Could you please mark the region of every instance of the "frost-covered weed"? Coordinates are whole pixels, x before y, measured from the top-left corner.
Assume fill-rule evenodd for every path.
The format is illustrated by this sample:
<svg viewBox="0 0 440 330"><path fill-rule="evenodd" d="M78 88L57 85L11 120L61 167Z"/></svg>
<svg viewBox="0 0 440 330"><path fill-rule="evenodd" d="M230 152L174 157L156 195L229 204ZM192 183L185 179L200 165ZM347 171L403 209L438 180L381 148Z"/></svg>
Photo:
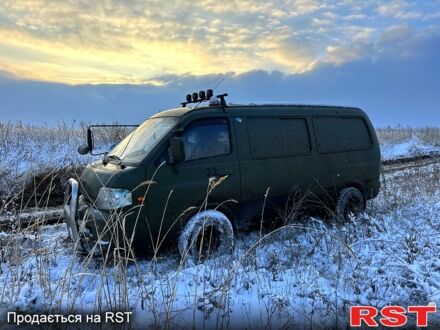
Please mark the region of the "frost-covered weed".
<svg viewBox="0 0 440 330"><path fill-rule="evenodd" d="M365 214L342 225L316 218L307 218L292 208L284 211L280 228L270 231L257 231L238 234L233 258L215 258L200 264L181 263L176 252L161 253L148 260L135 259L122 252L104 260L71 254L73 247L64 224L15 230L7 233L0 233L0 312L5 310L68 312L95 312L120 309L134 311L136 326L163 328L187 327L206 328L274 328L300 326L313 328L342 327L346 324L349 306L356 304L379 306L394 304L409 305L436 302L440 299L440 263L438 259L440 244L440 164L435 164L382 175L381 195L369 203Z"/></svg>
<svg viewBox="0 0 440 330"><path fill-rule="evenodd" d="M214 327L285 327L300 325L324 328L331 325L346 325L349 305L425 304L438 301L440 291L439 263L437 257L440 246L440 189L438 179L440 165L436 164L385 175L383 185L386 189L369 205L365 214L343 225L312 218L293 221L271 232L239 234L233 260L226 258L216 258L197 265L180 264L177 253L159 255L153 259L126 262L122 259L115 258L104 267L100 261L71 255L72 244L63 225L35 228L30 232L26 231L2 235L3 253L8 254L19 245L18 257L3 257L0 276L2 307L23 310L94 311L123 308L135 311L136 325L148 325L164 328L179 326Z"/></svg>
<svg viewBox="0 0 440 330"><path fill-rule="evenodd" d="M342 225L314 218L293 221L271 232L259 231L238 235L233 259L217 258L195 265L180 263L176 252L158 255L148 260L124 260L124 256L109 259L104 267L101 260L71 255L72 245L64 225L28 229L0 235L2 262L0 268L0 294L2 309L69 311L96 311L121 308L135 311L136 325L148 325L164 328L197 326L195 327L285 327L300 325L324 328L331 325L345 326L349 306L356 304L379 306L390 304L414 305L435 302L440 298L440 263L437 258L440 246L440 188L438 179L440 164L419 167L383 176L383 189L378 198L369 204L365 214Z"/></svg>
<svg viewBox="0 0 440 330"><path fill-rule="evenodd" d="M92 156L81 156L77 151L78 146L86 143L86 124L82 123L69 125L61 123L54 127L29 125L18 122L0 122L0 213L6 209L15 210L17 205L13 205L18 200L19 207L27 203L33 206L37 205L39 201L28 201L36 197L31 194L40 185L48 186L51 181L55 183L53 188L59 190L52 193L57 196L61 196L62 183L68 177L96 158ZM96 128L94 134L96 152L108 150L112 144L119 142L129 132L128 128L120 128L102 129ZM24 201L20 199L24 196Z"/></svg>

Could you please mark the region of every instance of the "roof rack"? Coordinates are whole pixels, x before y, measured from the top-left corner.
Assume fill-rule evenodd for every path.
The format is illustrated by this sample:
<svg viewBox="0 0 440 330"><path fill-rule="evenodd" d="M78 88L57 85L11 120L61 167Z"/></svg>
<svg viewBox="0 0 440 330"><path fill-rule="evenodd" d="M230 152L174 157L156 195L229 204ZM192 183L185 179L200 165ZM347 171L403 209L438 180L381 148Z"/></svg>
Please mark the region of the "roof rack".
<svg viewBox="0 0 440 330"><path fill-rule="evenodd" d="M356 107L343 105L339 105L317 104L312 104L290 103L229 103L228 106L233 107L241 107L245 106L252 107L293 107L310 108L314 108L318 107L323 108L331 108L352 109L359 109Z"/></svg>
<svg viewBox="0 0 440 330"><path fill-rule="evenodd" d="M209 88L206 92L204 91L195 92L191 94L187 94L186 97L186 101L181 103L181 107L186 107L187 104L195 103L199 103L209 101L209 105L212 106L220 105L222 107L227 107L227 105L225 99L225 97L229 95L227 93L221 94L214 96L213 94L213 90Z"/></svg>

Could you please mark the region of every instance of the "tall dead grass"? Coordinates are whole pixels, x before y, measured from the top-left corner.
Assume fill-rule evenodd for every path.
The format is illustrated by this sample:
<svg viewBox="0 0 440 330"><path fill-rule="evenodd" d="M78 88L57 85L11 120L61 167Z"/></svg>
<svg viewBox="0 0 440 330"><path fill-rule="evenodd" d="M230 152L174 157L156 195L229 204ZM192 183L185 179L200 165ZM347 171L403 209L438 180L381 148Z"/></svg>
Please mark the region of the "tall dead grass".
<svg viewBox="0 0 440 330"><path fill-rule="evenodd" d="M61 122L54 126L41 126L26 124L19 122L0 122L0 207L7 202L11 206L11 202L21 205L20 199L30 196L37 196L42 187L47 185L48 178L57 182L52 191L53 200L48 202L53 206L62 199L62 186L67 177L74 171L78 171L97 157L79 155L77 151L78 146L86 143L86 135L87 123L72 123L71 125ZM96 148L96 152L108 151L111 146L118 142L129 133L132 128L122 127L111 127L93 129ZM37 201L29 201L28 205L35 206Z"/></svg>
<svg viewBox="0 0 440 330"><path fill-rule="evenodd" d="M393 127L389 126L382 128L376 128L376 132L378 137L379 142L382 146L386 144L391 145L402 143L407 141L412 138L416 138L425 143L435 146L440 147L440 127L426 127L416 128L399 126Z"/></svg>
<svg viewBox="0 0 440 330"><path fill-rule="evenodd" d="M40 221L29 227L15 227L0 239L0 306L9 310L42 311L55 313L92 312L97 313L108 310L138 311L137 317L146 319L146 325L169 330L176 327L211 328L234 328L238 325L249 328L287 328L304 325L310 328L345 325L348 306L356 304L425 304L432 300L435 292L431 290L439 266L435 261L440 242L434 241L440 232L440 220L430 211L439 201L440 167L432 166L428 171L416 168L408 172L382 176L382 194L368 205L367 215L357 221L340 226L315 218L303 219L300 223L295 220L301 214L295 206L281 211L286 225L272 231L263 231L262 226L263 216L258 231L238 236L234 259L218 258L192 266L184 259L180 260L175 252L161 252L159 246L164 240L154 240L152 259L147 261L136 258L132 250L133 237L118 237L119 229L124 229L125 214L114 212L106 230L112 234L116 245L113 250L105 250L99 259L94 253L101 250L101 245L93 245L86 255L71 255L73 244L67 236L65 229L56 231L44 226L45 216L43 211ZM399 143L417 134L418 138L435 145L439 137L439 129L387 129L377 130L382 143ZM63 134L57 130L38 133L40 129L24 125L17 128L20 143L29 134L42 143L47 136ZM45 194L37 198L36 193L20 200L19 209L23 209L32 201L42 209L47 208L49 195ZM71 141L76 150L78 140L85 137L72 130L63 141ZM236 295L250 295L253 300L241 304L241 309L237 311ZM6 125L0 131L0 135L8 137L14 129ZM46 189L52 190L54 180L50 179Z"/></svg>
<svg viewBox="0 0 440 330"><path fill-rule="evenodd" d="M9 280L0 285L1 304L32 311L33 300L38 308L54 313L81 312L97 313L109 310L137 311L136 318L143 318L148 325L163 329L179 327L210 328L234 328L238 327L271 328L302 326L323 328L346 325L348 306L356 304L427 304L434 293L427 283L435 283L435 272L427 273L426 269L437 266L429 261L439 245L432 242L440 231L440 219L433 217L429 209L422 213L419 204L434 206L439 195L440 168L434 164L428 169L418 168L382 177L382 191L378 199L371 202L365 215L341 226L315 218L296 220L299 204L283 211L285 224L274 230L259 229L253 232L238 235L236 250L233 258L217 258L195 265L184 259L180 260L175 252L161 252L158 246L153 246L153 256L146 261L135 257L132 248L132 237L119 237L116 229L123 229L125 214L115 212L107 230L113 233L116 246L97 258L94 252L102 248L95 244L87 254L75 256L66 255L73 245L63 234L60 239L51 239L40 224L26 228L16 228L12 234L0 239L2 272ZM241 304L238 311L236 295L252 295L252 301ZM62 264L63 274L53 274L57 264ZM30 293L28 300L23 303L23 290ZM161 244L162 240L154 240L154 244Z"/></svg>

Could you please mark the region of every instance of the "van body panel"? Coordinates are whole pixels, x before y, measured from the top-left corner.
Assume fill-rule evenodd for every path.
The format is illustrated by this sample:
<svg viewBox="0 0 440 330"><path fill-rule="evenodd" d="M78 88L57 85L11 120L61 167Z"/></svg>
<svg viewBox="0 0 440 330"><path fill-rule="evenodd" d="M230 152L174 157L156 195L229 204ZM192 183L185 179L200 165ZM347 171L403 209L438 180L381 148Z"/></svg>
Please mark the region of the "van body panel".
<svg viewBox="0 0 440 330"><path fill-rule="evenodd" d="M155 162L148 167L147 176L152 178L155 183L151 185L147 197L148 219L152 232L159 232L159 228L163 236L172 226L181 226L183 221L187 217L183 216L186 209L190 214L204 206L207 197L209 203L221 204L231 200L240 201L240 175L237 145L233 126L230 115L223 112L217 113L211 113L207 116L200 113L196 116L183 119L181 125L181 134L185 134L187 128L191 127L195 124L211 123L217 121L221 122L225 121L229 128L230 151L226 154L189 160L174 164L165 163L162 167L157 167ZM209 183L213 184L221 177L225 177L221 183L210 191ZM156 155L159 156L167 151L168 144ZM168 234L172 236L173 232Z"/></svg>
<svg viewBox="0 0 440 330"><path fill-rule="evenodd" d="M236 131L239 142L240 165L241 171L241 198L243 202L261 200L268 196L273 197L285 196L290 194L303 193L309 190L312 186L313 181L316 176L316 169L314 162L313 147L306 117L292 116L274 117L272 112L264 116L239 116L240 122L235 120ZM282 123L278 128L282 128L288 121L296 121L301 122L305 129L302 141L290 141L274 127L278 122ZM296 149L294 144L300 144L307 140L307 148L301 148L297 151L293 150L292 154L282 152L286 143L292 143L292 149ZM266 130L259 139L255 138L260 130ZM254 129L250 128L258 121L262 121ZM260 146L264 143L268 145Z"/></svg>
<svg viewBox="0 0 440 330"><path fill-rule="evenodd" d="M326 114L313 116L313 125L315 132L315 136L319 158L319 174L318 179L319 185L325 188L334 195L342 188L356 181L365 186L368 186L370 181L378 181L380 170L380 151L375 133L366 115L361 111L356 115L344 115L330 116ZM363 123L363 126L356 127L357 131L350 134L343 134L350 129L341 125L330 128L329 121L325 122L328 118L342 123L346 120L353 123L355 121ZM324 134L317 123L321 120L327 125L324 130ZM370 143L362 145L358 142L360 138L367 139ZM320 140L327 142L325 148L320 148ZM333 137L334 142L331 146L332 138L331 133L335 131L336 138ZM376 191L379 187L371 187ZM369 194L370 187L366 188ZM363 132L359 132L362 128ZM368 196L367 191L364 191Z"/></svg>
<svg viewBox="0 0 440 330"><path fill-rule="evenodd" d="M110 163L105 165L100 161L88 165L84 170L81 176L80 181L84 197L89 201L92 202L97 198L99 190L102 187L125 189L132 190L139 184L144 181L144 175L145 169L142 165L134 166L127 166L123 168ZM133 195L137 195L140 191L133 191Z"/></svg>
<svg viewBox="0 0 440 330"><path fill-rule="evenodd" d="M246 205L262 205L266 197L271 201L285 201L287 197L293 194L304 196L309 193L319 198L325 196L334 201L339 191L345 187L352 186L357 187L363 192L366 199L374 198L379 193L380 151L375 132L367 115L361 109L342 107L298 105L236 105L224 107L219 106L171 109L157 114L152 117L177 117L179 122L138 164L126 164L122 166L111 163L96 162L87 166L81 177L82 193L88 208L95 208L94 202L102 186L131 190L134 204L120 210L124 215L126 236L134 233L134 245L140 249L158 245L164 237L173 240L180 234L188 214L193 214L204 207L211 208L225 203L233 209L241 209ZM170 137L179 136L184 142L186 160L174 163L169 160ZM223 181L217 185L219 177L224 177ZM262 210L257 207L253 211Z"/></svg>

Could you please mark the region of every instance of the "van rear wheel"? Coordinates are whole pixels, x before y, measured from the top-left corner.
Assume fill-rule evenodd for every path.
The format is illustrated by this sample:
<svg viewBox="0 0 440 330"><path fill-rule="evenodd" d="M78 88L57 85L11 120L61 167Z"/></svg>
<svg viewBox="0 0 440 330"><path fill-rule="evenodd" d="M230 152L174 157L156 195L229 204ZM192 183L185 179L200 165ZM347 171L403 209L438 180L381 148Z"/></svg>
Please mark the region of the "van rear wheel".
<svg viewBox="0 0 440 330"><path fill-rule="evenodd" d="M344 223L357 216L365 211L366 205L364 196L360 190L356 188L352 187L348 187L341 190L339 194L338 199L336 205L336 217L339 222Z"/></svg>
<svg viewBox="0 0 440 330"><path fill-rule="evenodd" d="M234 236L232 224L224 214L216 210L207 210L198 213L189 219L179 238L178 246L180 255L184 259L188 258L195 262L199 262L214 257L230 254L234 251Z"/></svg>

